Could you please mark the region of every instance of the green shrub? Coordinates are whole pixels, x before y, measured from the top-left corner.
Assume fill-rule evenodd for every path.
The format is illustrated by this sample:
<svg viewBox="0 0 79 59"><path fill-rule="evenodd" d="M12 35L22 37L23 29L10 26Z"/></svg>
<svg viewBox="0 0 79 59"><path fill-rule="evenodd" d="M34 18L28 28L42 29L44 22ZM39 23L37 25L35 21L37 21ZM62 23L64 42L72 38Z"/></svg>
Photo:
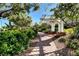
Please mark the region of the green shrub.
<svg viewBox="0 0 79 59"><path fill-rule="evenodd" d="M74 52L76 56L79 56L79 48L74 51Z"/></svg>
<svg viewBox="0 0 79 59"><path fill-rule="evenodd" d="M27 30L27 34L29 38L33 38L37 36L37 31L36 31L31 28L30 28L28 29Z"/></svg>
<svg viewBox="0 0 79 59"><path fill-rule="evenodd" d="M79 39L79 25L78 26L77 25L75 29L74 36L75 38Z"/></svg>
<svg viewBox="0 0 79 59"><path fill-rule="evenodd" d="M68 44L68 47L73 49L77 49L79 46L79 42L78 44L79 41L75 39L74 40L70 40Z"/></svg>
<svg viewBox="0 0 79 59"><path fill-rule="evenodd" d="M35 25L31 28L37 33L39 30L39 26L36 22Z"/></svg>
<svg viewBox="0 0 79 59"><path fill-rule="evenodd" d="M9 30L0 32L0 55L15 55L20 53L24 50L28 48L30 40L35 37L37 33L33 30L30 28L29 28L25 30L17 30L19 29L15 30Z"/></svg>
<svg viewBox="0 0 79 59"><path fill-rule="evenodd" d="M45 23L42 23L39 27L38 31L41 32L49 32L51 30L51 26Z"/></svg>
<svg viewBox="0 0 79 59"><path fill-rule="evenodd" d="M71 34L69 35L76 33L74 31L75 27L71 27L73 28L64 29L64 33L65 31L67 34Z"/></svg>

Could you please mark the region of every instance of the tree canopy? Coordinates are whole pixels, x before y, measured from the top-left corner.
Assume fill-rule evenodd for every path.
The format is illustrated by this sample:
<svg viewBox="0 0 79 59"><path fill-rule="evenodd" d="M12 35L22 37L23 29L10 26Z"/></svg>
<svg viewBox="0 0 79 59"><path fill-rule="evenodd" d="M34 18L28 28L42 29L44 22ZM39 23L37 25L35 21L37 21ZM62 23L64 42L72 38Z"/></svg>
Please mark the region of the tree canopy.
<svg viewBox="0 0 79 59"><path fill-rule="evenodd" d="M79 17L79 4L75 3L59 3L61 4L57 4L56 8L50 10L50 11L54 11L54 14L55 18L59 18L65 22L66 23L67 18L69 22L69 20L71 20L73 24L73 21L78 19Z"/></svg>
<svg viewBox="0 0 79 59"><path fill-rule="evenodd" d="M0 12L0 17L2 18L6 18L7 17L11 25L11 21L12 22L16 25L20 26L20 27L24 26L23 27L27 26L25 27L29 26L32 21L30 16L27 15L30 13L30 9L33 8L32 10L35 11L39 9L39 4L35 4L25 3L14 3L10 4L0 4L1 8L0 9L3 7L5 7L3 11L2 9Z"/></svg>

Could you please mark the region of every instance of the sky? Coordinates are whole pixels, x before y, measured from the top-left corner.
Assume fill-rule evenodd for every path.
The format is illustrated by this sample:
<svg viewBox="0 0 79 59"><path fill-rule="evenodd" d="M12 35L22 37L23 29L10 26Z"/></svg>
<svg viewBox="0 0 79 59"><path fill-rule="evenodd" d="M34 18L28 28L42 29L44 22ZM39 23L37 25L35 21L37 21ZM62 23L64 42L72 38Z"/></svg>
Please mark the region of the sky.
<svg viewBox="0 0 79 59"><path fill-rule="evenodd" d="M57 4L53 3L55 4L53 4L41 3L40 6L39 10L35 11L30 10L29 16L31 16L33 24L34 23L39 23L40 21L41 16L42 18L42 15L48 15L48 16L53 14L53 12L49 12L49 11L51 8L55 8ZM0 27L2 26L6 26L5 25L6 22L8 25L8 20L6 18L4 19L0 19Z"/></svg>

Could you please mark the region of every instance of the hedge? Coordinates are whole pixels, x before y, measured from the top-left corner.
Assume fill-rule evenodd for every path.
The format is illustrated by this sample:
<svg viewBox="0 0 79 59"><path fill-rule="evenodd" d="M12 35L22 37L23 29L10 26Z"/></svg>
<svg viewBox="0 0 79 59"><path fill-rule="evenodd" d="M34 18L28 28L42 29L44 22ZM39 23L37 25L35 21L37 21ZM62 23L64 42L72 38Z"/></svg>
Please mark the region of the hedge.
<svg viewBox="0 0 79 59"><path fill-rule="evenodd" d="M14 55L18 54L22 52L26 49L28 48L30 40L35 37L37 33L33 30L30 28L29 29L23 30L17 30L19 29L15 30L9 30L0 32L0 55L6 56L7 55Z"/></svg>

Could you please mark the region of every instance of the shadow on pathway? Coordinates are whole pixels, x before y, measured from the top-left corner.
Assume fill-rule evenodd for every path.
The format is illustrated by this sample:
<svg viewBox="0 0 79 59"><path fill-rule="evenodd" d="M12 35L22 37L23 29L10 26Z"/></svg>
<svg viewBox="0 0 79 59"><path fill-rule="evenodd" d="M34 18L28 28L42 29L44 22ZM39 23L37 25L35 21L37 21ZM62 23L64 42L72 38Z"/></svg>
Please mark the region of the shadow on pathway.
<svg viewBox="0 0 79 59"><path fill-rule="evenodd" d="M41 35L39 32L38 36L38 40L40 41L36 42L32 42L31 45L31 47L39 47L39 56L44 56L45 55L44 48L44 47L48 47L48 46L52 47L50 43L54 41L54 40L58 38L59 37L56 37L54 33L52 36L53 37L47 38L46 39L45 35L46 36L50 37L47 35L43 34ZM43 39L45 39L47 40L43 40L42 36L43 38L44 36L45 38ZM52 49L52 51L53 51L53 50Z"/></svg>
<svg viewBox="0 0 79 59"><path fill-rule="evenodd" d="M28 49L27 52L26 52L22 55L31 56L44 56L49 54L54 55L50 53L52 53L56 54L57 52L57 47L55 45L54 40L57 40L55 39L60 38L55 35L57 34L50 35L52 36L48 35L47 35L43 33L38 33L38 35L37 40L36 38L34 43L34 39L30 46L31 48L32 49ZM59 50L58 49L58 51L59 51Z"/></svg>

